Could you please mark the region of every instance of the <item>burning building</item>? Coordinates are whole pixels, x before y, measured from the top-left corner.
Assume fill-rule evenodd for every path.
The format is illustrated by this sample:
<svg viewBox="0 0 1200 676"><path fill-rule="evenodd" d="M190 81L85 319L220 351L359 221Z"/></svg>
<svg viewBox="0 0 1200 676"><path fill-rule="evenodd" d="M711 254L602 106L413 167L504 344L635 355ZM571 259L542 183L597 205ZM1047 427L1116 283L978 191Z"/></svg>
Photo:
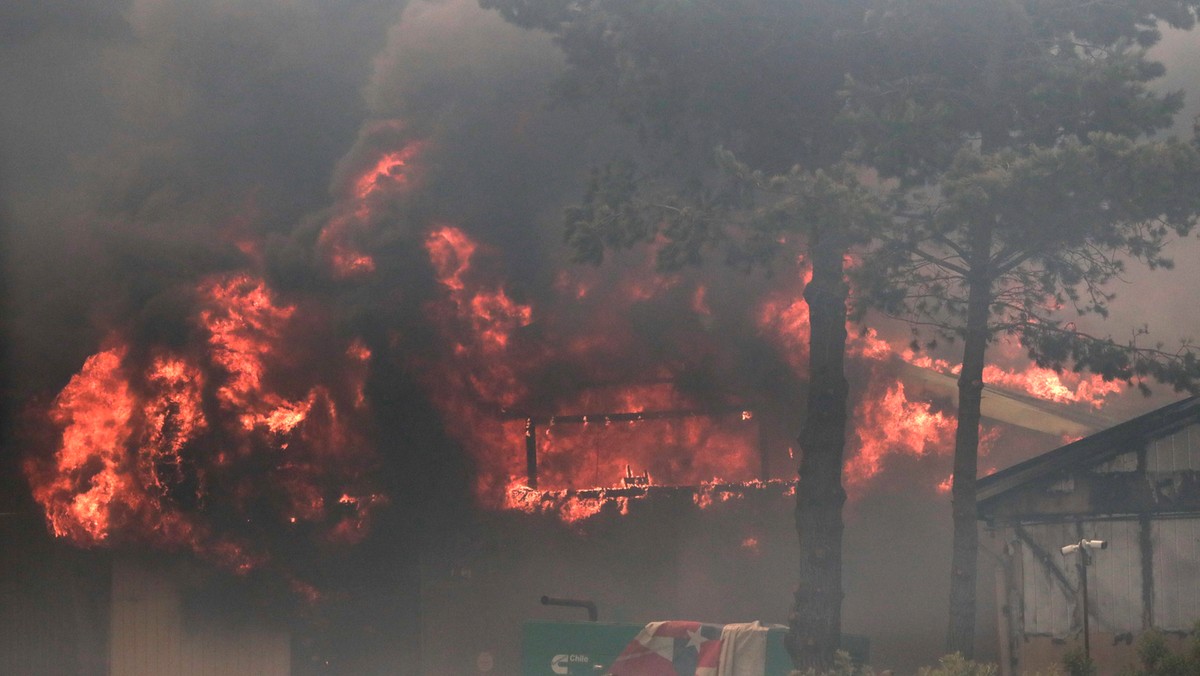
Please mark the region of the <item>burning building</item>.
<svg viewBox="0 0 1200 676"><path fill-rule="evenodd" d="M154 1L82 3L79 16L47 2L0 24L0 69L22 94L4 98L4 158L37 158L1 176L6 259L3 327L13 349L3 372L7 414L3 478L17 497L2 505L0 672L117 674L151 649L225 655L224 673L249 652L293 674L468 673L490 652L498 673L512 663L519 619L562 619L564 611L537 604L542 594L593 597L605 619L637 621L673 616L719 621L786 619L792 582L794 441L807 386L805 262L799 251L769 278L714 265L661 274L650 251L623 252L599 268L572 265L558 217L593 165L635 146L624 129L596 107L552 111L540 104L544 83L563 66L548 39L520 31L469 2L427 3L213 3ZM873 638L873 654L886 665L939 652L956 365L910 349L907 329L879 327L877 332L851 327L853 402L847 459L847 628ZM1031 368L1017 346L997 346L987 394L984 467L999 467L1106 426L1100 408L1117 394L1111 382Z"/></svg>

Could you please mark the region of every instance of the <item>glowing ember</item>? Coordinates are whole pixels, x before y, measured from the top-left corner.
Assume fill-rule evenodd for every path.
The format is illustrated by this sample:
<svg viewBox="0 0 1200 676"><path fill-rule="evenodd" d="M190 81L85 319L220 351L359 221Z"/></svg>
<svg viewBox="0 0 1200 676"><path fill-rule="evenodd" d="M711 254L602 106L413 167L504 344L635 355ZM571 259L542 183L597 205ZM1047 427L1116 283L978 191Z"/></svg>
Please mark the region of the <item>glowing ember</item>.
<svg viewBox="0 0 1200 676"><path fill-rule="evenodd" d="M646 499L685 500L702 509L708 509L714 506L743 500L752 495L786 497L794 495L795 483L777 480L765 481L729 482L714 480L690 486L617 487L537 491L515 481L507 486L504 507L528 513L553 516L567 523L582 525L588 520L601 515L627 515L633 504Z"/></svg>

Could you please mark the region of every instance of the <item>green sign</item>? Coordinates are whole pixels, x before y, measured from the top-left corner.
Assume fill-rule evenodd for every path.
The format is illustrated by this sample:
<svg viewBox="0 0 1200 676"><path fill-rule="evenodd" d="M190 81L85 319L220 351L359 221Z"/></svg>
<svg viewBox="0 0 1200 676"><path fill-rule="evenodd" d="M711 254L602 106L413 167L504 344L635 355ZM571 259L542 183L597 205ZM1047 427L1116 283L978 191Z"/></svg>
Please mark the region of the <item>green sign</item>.
<svg viewBox="0 0 1200 676"><path fill-rule="evenodd" d="M590 623L531 622L524 624L522 644L522 676L575 676L585 674L596 676L604 673L626 646L642 630L642 625L618 623Z"/></svg>

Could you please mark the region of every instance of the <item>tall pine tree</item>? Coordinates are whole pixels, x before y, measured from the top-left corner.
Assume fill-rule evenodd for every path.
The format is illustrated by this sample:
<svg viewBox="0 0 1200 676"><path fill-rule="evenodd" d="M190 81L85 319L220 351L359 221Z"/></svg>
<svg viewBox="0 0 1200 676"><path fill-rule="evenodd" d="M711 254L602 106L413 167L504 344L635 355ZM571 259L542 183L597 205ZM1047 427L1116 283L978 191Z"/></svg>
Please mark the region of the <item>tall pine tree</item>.
<svg viewBox="0 0 1200 676"><path fill-rule="evenodd" d="M1193 145L1171 140L1150 142L1146 137L1170 126L1182 100L1180 93L1157 94L1147 85L1164 71L1146 52L1159 40L1158 22L1190 29L1200 2L1193 0L879 0L871 10L866 28L881 53L849 86L849 119L860 141L858 158L889 180L892 223L863 267L862 287L877 306L962 342L962 352L952 490L954 531L947 650L973 655L977 550L976 483L983 373L988 345L1000 334L1016 335L1042 365L1083 369L1135 383L1150 375L1194 391L1198 363L1189 345L1170 351L1083 334L1063 319L1063 312L1105 314L1113 297L1106 287L1135 258L1155 267L1169 264L1162 251L1170 236L1187 234L1200 212L1200 159Z"/></svg>

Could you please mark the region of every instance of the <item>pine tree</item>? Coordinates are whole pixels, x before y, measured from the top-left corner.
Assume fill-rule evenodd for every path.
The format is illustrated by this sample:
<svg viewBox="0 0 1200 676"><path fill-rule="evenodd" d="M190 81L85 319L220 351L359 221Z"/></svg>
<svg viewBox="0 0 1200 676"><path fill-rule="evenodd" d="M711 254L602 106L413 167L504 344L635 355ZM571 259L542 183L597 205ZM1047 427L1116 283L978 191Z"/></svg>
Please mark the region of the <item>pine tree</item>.
<svg viewBox="0 0 1200 676"><path fill-rule="evenodd" d="M805 243L814 276L803 293L810 309L810 392L799 442L802 454L795 512L801 557L788 646L797 667L831 668L840 641L842 596L841 565L844 491L841 478L848 389L843 369L847 290L842 257L873 214L861 188L843 180L849 174L837 168L848 138L835 132L842 106L840 94L850 62L860 56L849 38L862 26L863 4L857 0L701 0L683 3L655 0L480 0L515 24L551 32L571 66L555 88L562 99L595 97L607 101L637 133L650 160L637 167L620 163L597 169L582 203L566 211L567 237L580 261L599 264L609 249L629 247L664 238L658 261L666 269L696 263L715 252L725 252L749 267L766 264L779 252L772 238L750 235L757 247L729 249L731 224L789 231ZM739 175L729 182L712 162L718 145L726 168ZM753 205L755 195L767 198L761 210Z"/></svg>
<svg viewBox="0 0 1200 676"><path fill-rule="evenodd" d="M1172 351L1088 335L1062 320L1062 311L1104 315L1113 296L1105 287L1134 259L1155 267L1170 265L1162 250L1170 236L1189 233L1200 210L1200 158L1193 144L1145 137L1169 126L1182 101L1181 93L1157 94L1147 86L1164 68L1147 57L1147 49L1159 40L1158 22L1191 29L1200 3L1195 0L1125 0L1101 3L1078 0L879 0L871 10L866 28L880 52L849 86L849 120L860 141L857 157L888 180L891 222L862 269L861 287L876 306L963 343L952 490L954 535L947 651L973 655L977 542L975 495L983 372L988 344L1003 333L1017 337L1040 365L1090 371L1142 385L1150 376L1196 391L1197 359L1189 344Z"/></svg>

